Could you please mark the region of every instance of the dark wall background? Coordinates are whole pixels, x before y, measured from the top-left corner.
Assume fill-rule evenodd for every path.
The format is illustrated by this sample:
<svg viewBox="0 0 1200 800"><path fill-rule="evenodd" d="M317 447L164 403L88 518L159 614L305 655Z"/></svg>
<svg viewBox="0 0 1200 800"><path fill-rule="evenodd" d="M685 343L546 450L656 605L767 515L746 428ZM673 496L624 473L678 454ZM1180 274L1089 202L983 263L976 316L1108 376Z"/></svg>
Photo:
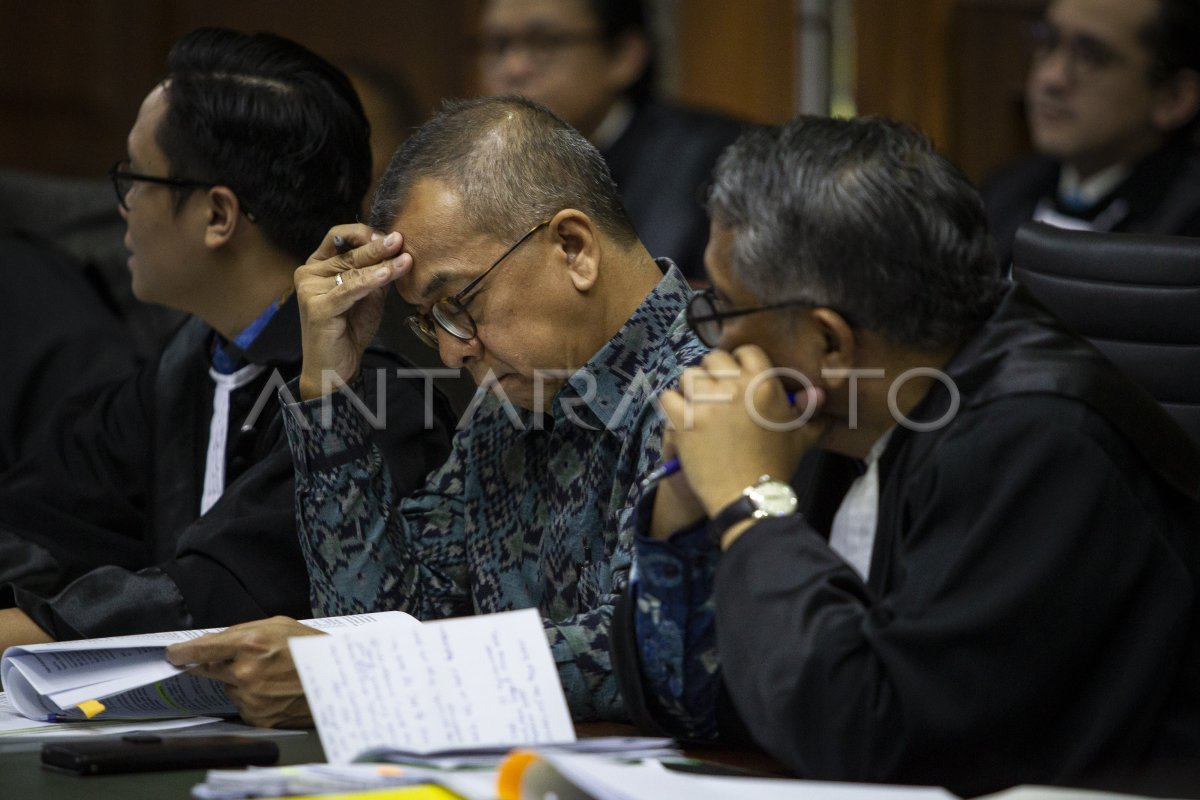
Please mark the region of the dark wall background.
<svg viewBox="0 0 1200 800"><path fill-rule="evenodd" d="M355 0L346 3L309 0L41 0L0 0L0 166L78 177L100 175L125 152L124 140L142 98L163 73L166 54L173 40L197 26L218 24L246 31L266 30L293 38L333 61L366 60L401 75L411 86L422 110L433 110L439 98L470 92L472 67L466 55L474 3L464 0Z"/></svg>
<svg viewBox="0 0 1200 800"><path fill-rule="evenodd" d="M420 108L427 113L444 97L474 92L474 64L468 49L480 0L20 0L0 0L0 168L21 168L73 177L98 176L124 152L124 138L142 97L160 76L171 41L198 25L221 24L248 31L268 30L294 38L335 61L366 60L396 72L411 84ZM975 179L1027 148L1020 98L1026 55L1024 31L1044 3L1038 0L855 0L857 45L855 86L860 113L883 113L918 124ZM787 0L662 0L670 27L673 86L679 97L762 121L781 121L792 114L793 1Z"/></svg>
<svg viewBox="0 0 1200 800"><path fill-rule="evenodd" d="M267 30L297 40L338 64L365 62L402 78L414 93L418 114L429 115L443 97L471 95L477 90L470 46L481 0L0 0L0 171L22 170L54 178L9 173L0 183L0 219L52 239L95 266L113 292L115 305L128 309L131 332L145 345L171 326L163 310L136 305L129 290L121 238L125 230L103 173L125 153L125 138L143 97L161 77L168 48L181 35L201 25L223 25L245 31ZM1020 101L1026 54L1024 33L1043 0L855 0L854 88L859 112L889 115L918 125L976 180L1028 147ZM670 91L686 101L731 112L755 121L778 122L792 116L796 22L793 0L659 0L667 30L664 71ZM435 352L421 349L403 328L404 311L396 297L382 338L426 366L439 366ZM461 410L471 393L470 381L440 382Z"/></svg>

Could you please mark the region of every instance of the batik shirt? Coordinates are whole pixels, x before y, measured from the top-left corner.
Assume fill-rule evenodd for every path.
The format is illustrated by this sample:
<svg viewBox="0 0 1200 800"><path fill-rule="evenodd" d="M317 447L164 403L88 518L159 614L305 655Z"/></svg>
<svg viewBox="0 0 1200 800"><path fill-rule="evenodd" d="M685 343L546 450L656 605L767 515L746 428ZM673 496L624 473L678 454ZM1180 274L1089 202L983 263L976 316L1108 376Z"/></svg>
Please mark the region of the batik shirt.
<svg viewBox="0 0 1200 800"><path fill-rule="evenodd" d="M632 577L635 605L633 616L644 684L663 716L664 727L673 735L696 740L712 739L717 736L716 699L720 685L714 597L715 572L720 550L711 540L707 520L677 532L664 541L648 537L654 497L649 492L638 509L635 531L636 568Z"/></svg>
<svg viewBox="0 0 1200 800"><path fill-rule="evenodd" d="M310 575L314 612L325 616L396 608L429 619L532 607L540 610L570 708L575 719L621 719L626 716L609 659L609 630L613 606L627 584L632 555L632 514L640 493L640 482L659 462L663 418L655 398L706 352L684 322L683 312L691 292L678 269L663 260L664 277L615 336L561 387L544 414L534 416L489 396L476 398L460 423L449 460L429 476L424 489L400 498L378 452L368 443L364 421L344 395L332 394L332 426L321 425L322 398L301 403L287 425L297 469L298 528ZM372 375L364 374L365 397L373 398Z"/></svg>

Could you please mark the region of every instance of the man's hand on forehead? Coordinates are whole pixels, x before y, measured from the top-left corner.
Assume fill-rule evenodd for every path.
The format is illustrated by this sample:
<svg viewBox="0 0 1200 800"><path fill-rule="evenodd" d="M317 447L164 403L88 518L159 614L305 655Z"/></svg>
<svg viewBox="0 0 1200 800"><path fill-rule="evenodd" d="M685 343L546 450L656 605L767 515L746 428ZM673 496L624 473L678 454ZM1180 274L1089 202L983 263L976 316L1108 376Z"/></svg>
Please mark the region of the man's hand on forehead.
<svg viewBox="0 0 1200 800"><path fill-rule="evenodd" d="M401 275L411 266L412 256L403 252L403 237L397 232L381 233L361 224L339 226L331 229L316 251L310 256L305 266L298 269L297 278L303 271L306 278L321 277L335 279L340 274L343 279L337 286L345 286L353 275L355 280L374 284L373 277L390 282ZM372 268L387 268L388 272Z"/></svg>
<svg viewBox="0 0 1200 800"><path fill-rule="evenodd" d="M409 273L413 263L412 255L403 251L403 237L398 232L380 233L360 223L333 227L306 264L295 271L295 285L300 312L304 358L300 387L302 398L308 399L323 394L338 383L349 383L359 372L363 352L378 331L388 285Z"/></svg>

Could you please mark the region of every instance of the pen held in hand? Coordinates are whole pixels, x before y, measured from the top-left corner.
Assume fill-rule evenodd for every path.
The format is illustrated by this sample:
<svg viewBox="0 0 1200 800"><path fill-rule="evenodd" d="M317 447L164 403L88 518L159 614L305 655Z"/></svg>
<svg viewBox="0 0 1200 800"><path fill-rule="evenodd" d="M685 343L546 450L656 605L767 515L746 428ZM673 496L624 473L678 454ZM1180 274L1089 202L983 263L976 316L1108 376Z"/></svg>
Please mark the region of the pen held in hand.
<svg viewBox="0 0 1200 800"><path fill-rule="evenodd" d="M354 247L351 243L343 237L339 235L334 235L332 239L336 252L340 255L348 252Z"/></svg>
<svg viewBox="0 0 1200 800"><path fill-rule="evenodd" d="M641 487L643 490L647 489L663 479L679 472L681 468L681 464L678 458L672 458L662 464L641 481ZM795 404L795 393L788 391L786 394L788 402L793 405Z"/></svg>
<svg viewBox="0 0 1200 800"><path fill-rule="evenodd" d="M678 458L671 458L654 470L645 478L641 482L641 487L644 489L651 487L659 481L676 473L680 470L681 464Z"/></svg>

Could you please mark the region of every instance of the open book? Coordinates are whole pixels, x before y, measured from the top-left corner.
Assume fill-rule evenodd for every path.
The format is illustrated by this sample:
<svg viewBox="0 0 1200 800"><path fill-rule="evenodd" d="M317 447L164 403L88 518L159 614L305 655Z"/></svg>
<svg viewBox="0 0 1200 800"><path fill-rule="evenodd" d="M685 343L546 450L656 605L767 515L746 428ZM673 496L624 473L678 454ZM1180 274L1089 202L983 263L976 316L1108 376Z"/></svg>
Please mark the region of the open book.
<svg viewBox="0 0 1200 800"><path fill-rule="evenodd" d="M166 661L165 648L169 645L223 629L167 632L10 647L0 659L0 676L13 707L28 719L46 721L79 721L93 718L112 719L138 719L209 715L233 715L237 713L219 682L191 675ZM400 611L307 620L303 623L331 634L382 621L399 619L416 620Z"/></svg>

